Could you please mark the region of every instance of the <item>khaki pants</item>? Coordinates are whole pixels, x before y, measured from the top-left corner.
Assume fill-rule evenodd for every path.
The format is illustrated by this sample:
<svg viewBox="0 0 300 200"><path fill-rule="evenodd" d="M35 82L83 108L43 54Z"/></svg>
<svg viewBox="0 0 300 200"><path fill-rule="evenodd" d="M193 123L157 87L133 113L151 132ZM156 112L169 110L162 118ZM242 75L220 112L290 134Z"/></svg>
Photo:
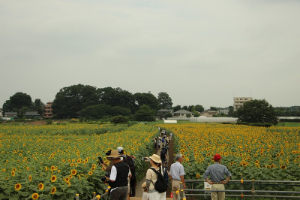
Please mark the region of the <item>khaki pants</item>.
<svg viewBox="0 0 300 200"><path fill-rule="evenodd" d="M225 192L212 192L211 195L212 199L211 197L211 200L225 200ZM224 184L212 184L212 188L210 189L215 190L225 190Z"/></svg>
<svg viewBox="0 0 300 200"><path fill-rule="evenodd" d="M172 186L173 200L178 200L178 195L176 193L177 190L180 190L180 183L181 181L176 180L172 180Z"/></svg>

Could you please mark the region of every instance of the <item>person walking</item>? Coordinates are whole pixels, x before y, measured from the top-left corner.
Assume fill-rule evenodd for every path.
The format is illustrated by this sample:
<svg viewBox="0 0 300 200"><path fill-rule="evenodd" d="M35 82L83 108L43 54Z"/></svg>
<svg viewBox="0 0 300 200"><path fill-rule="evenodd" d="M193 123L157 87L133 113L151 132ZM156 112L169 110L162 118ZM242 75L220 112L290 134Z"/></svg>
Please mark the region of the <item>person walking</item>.
<svg viewBox="0 0 300 200"><path fill-rule="evenodd" d="M217 153L214 157L215 164L208 166L207 170L205 171L203 176L206 181L210 184L212 185L212 190L225 190L225 189L224 185L228 183L229 179L231 178L231 174L227 168L226 166L220 164L221 162L222 157L218 154ZM211 194L212 200L225 200L225 192L211 192ZM224 175L227 177L225 181ZM211 180L208 179L209 175Z"/></svg>
<svg viewBox="0 0 300 200"><path fill-rule="evenodd" d="M170 142L172 139L173 133L171 131L170 136Z"/></svg>
<svg viewBox="0 0 300 200"><path fill-rule="evenodd" d="M129 166L124 162L122 162L120 153L116 150L112 150L110 155L106 157L113 163L113 165L111 169L110 176L106 178L109 183L111 187L110 196L110 200L125 200L127 199L128 185L128 179L131 175L129 172Z"/></svg>
<svg viewBox="0 0 300 200"><path fill-rule="evenodd" d="M171 178L172 182L172 188L173 196L173 200L177 200L178 199L178 195L176 193L177 190L180 190L180 183L181 181L183 185L183 189L186 189L185 180L184 182L184 177L185 173L183 165L181 164L183 160L182 154L178 154L175 156L176 162L172 164L170 168L170 172L169 174Z"/></svg>
<svg viewBox="0 0 300 200"><path fill-rule="evenodd" d="M149 195L149 200L166 200L166 192L159 193L156 189L155 191L155 184L158 179L158 174L155 174L157 173L153 171L153 169L162 174L163 177L163 171L161 165L161 160L159 156L155 154L153 154L153 155L149 157L151 166L147 171L146 174L146 184Z"/></svg>
<svg viewBox="0 0 300 200"><path fill-rule="evenodd" d="M135 167L134 161L136 158L135 156L129 155L124 154L124 150L123 147L118 147L117 149L120 154L123 158L123 161L130 167L130 171L132 175L132 177L130 179L129 191L129 195L130 197L134 197L135 196L136 182L137 181L136 174L135 169L136 171L136 165Z"/></svg>

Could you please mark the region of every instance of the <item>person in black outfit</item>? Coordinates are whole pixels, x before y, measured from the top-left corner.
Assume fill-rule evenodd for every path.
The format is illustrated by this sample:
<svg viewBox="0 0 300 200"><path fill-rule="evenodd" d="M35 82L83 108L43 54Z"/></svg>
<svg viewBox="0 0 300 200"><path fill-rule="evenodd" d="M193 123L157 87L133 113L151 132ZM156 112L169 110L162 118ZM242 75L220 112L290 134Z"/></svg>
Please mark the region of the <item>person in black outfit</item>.
<svg viewBox="0 0 300 200"><path fill-rule="evenodd" d="M110 155L106 157L113 163L112 169L111 167L110 177L106 177L107 181L108 181L110 186L111 186L110 195L110 200L126 200L127 198L128 184L128 175L130 178L131 174L129 172L129 166L124 162L122 162L120 153L116 150L112 150Z"/></svg>
<svg viewBox="0 0 300 200"><path fill-rule="evenodd" d="M134 160L137 158L131 155L128 155L124 154L124 150L123 147L118 147L117 149L123 158L123 160L130 168L131 173L132 175L130 181L130 187L129 196L131 197L135 197L136 190L136 180L137 182L136 174L135 169L136 171L136 166L134 164Z"/></svg>

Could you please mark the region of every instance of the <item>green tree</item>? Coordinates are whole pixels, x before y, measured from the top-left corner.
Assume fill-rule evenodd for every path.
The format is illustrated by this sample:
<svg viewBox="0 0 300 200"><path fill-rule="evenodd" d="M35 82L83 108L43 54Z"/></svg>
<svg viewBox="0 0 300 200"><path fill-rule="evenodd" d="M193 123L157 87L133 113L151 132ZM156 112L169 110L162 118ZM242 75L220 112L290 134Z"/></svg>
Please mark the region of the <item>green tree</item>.
<svg viewBox="0 0 300 200"><path fill-rule="evenodd" d="M195 105L195 111L202 112L204 111L204 107L201 105Z"/></svg>
<svg viewBox="0 0 300 200"><path fill-rule="evenodd" d="M129 119L127 117L120 115L118 116L112 117L110 120L111 123L118 124L128 123Z"/></svg>
<svg viewBox="0 0 300 200"><path fill-rule="evenodd" d="M188 107L187 106L183 106L182 109L183 110L188 110Z"/></svg>
<svg viewBox="0 0 300 200"><path fill-rule="evenodd" d="M20 118L21 117L23 116L25 111L29 110L29 109L32 105L32 101L31 96L25 93L19 92L18 92L11 96L10 99L9 104L10 102L10 109L11 107L13 111L17 111Z"/></svg>
<svg viewBox="0 0 300 200"><path fill-rule="evenodd" d="M210 107L210 110L215 111L217 111L217 108L215 107Z"/></svg>
<svg viewBox="0 0 300 200"><path fill-rule="evenodd" d="M155 121L154 113L155 113L150 107L146 105L142 105L138 111L134 114L134 120L139 121Z"/></svg>
<svg viewBox="0 0 300 200"><path fill-rule="evenodd" d="M199 117L200 116L199 112L195 111L193 111L194 118L195 117Z"/></svg>
<svg viewBox="0 0 300 200"><path fill-rule="evenodd" d="M78 116L78 112L87 107L88 106L99 104L99 97L97 93L97 89L95 87L87 85L77 84L79 85L74 85L60 89L61 90L57 93L52 106L53 110L53 113L56 118L75 118Z"/></svg>
<svg viewBox="0 0 300 200"><path fill-rule="evenodd" d="M170 113L166 113L165 118L173 117L173 115L169 112Z"/></svg>
<svg viewBox="0 0 300 200"><path fill-rule="evenodd" d="M148 93L135 93L134 95L135 103L137 107L137 111L140 107L140 106L144 105L148 105L152 110L157 110L158 108L158 101L156 97L151 93L150 92Z"/></svg>
<svg viewBox="0 0 300 200"><path fill-rule="evenodd" d="M39 99L35 99L32 106L32 110L36 111L41 115L43 115L44 111L44 109L43 109L45 104Z"/></svg>
<svg viewBox="0 0 300 200"><path fill-rule="evenodd" d="M165 92L162 92L158 93L158 100L159 108L162 109L171 109L173 104L172 101L171 97Z"/></svg>
<svg viewBox="0 0 300 200"><path fill-rule="evenodd" d="M4 113L7 112L13 111L13 107L11 105L10 100L6 100L2 107Z"/></svg>
<svg viewBox="0 0 300 200"><path fill-rule="evenodd" d="M233 106L229 106L228 108L229 108L228 116L231 117L236 117L237 114L236 111L235 112Z"/></svg>
<svg viewBox="0 0 300 200"><path fill-rule="evenodd" d="M238 120L239 122L258 123L270 123L275 125L278 123L278 119L275 112L273 107L267 101L263 100L250 100L252 101L245 102L243 106L237 110L237 114Z"/></svg>
<svg viewBox="0 0 300 200"><path fill-rule="evenodd" d="M188 107L188 111L192 112L195 111L195 106L193 105L191 105Z"/></svg>
<svg viewBox="0 0 300 200"><path fill-rule="evenodd" d="M176 111L181 110L181 105L176 105L178 106L173 107L173 111L176 112Z"/></svg>
<svg viewBox="0 0 300 200"><path fill-rule="evenodd" d="M129 109L118 106L112 107L108 105L102 104L97 104L99 105L89 106L80 111L81 117L82 118L88 119L90 120L94 120L106 118L110 118L110 117L122 115L123 116L129 116L131 115L131 111Z"/></svg>

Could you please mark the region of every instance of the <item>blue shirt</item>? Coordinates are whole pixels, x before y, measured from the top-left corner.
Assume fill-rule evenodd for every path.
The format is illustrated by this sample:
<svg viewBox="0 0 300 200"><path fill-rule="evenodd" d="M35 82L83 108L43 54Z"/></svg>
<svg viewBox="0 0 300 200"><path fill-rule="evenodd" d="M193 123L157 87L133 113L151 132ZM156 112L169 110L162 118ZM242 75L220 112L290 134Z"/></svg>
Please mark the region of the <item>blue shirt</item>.
<svg viewBox="0 0 300 200"><path fill-rule="evenodd" d="M212 182L219 182L224 181L224 175L228 176L226 177L231 177L231 173L228 171L227 167L216 162L215 164L209 166L206 171L205 171L203 176L205 180L209 175L210 177Z"/></svg>

